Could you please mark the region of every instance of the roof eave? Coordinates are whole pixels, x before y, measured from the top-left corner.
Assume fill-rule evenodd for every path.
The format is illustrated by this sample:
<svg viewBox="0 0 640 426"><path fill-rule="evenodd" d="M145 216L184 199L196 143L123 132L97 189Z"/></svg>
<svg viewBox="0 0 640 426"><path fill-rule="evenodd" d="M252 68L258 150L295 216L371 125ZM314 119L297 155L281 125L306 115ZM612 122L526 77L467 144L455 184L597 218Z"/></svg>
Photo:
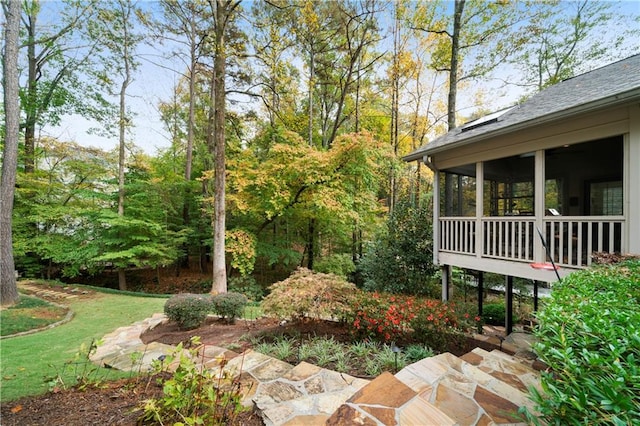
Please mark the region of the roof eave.
<svg viewBox="0 0 640 426"><path fill-rule="evenodd" d="M591 102L562 110L509 126L466 138L459 141L454 141L447 144L429 149L428 144L421 150L416 151L401 158L406 162L420 160L427 156L499 136L512 133L539 125L567 118L613 106L622 105L635 101L640 100L640 86L629 91L620 93Z"/></svg>

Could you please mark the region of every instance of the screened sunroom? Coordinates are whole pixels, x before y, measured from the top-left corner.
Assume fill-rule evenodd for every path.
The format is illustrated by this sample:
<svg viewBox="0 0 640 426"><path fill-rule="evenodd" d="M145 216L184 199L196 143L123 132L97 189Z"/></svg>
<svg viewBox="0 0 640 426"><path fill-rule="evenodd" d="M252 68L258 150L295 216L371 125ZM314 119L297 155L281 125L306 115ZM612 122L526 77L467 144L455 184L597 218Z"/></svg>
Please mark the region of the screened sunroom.
<svg viewBox="0 0 640 426"><path fill-rule="evenodd" d="M516 277L551 283L574 271L590 266L595 253L640 254L640 54L551 86L522 103L463 125L432 141L405 157L405 161L423 161L434 173L434 263L443 268L443 300L450 296L449 271L452 266L477 271L479 277L484 271L507 276L507 299L511 294L509 280Z"/></svg>

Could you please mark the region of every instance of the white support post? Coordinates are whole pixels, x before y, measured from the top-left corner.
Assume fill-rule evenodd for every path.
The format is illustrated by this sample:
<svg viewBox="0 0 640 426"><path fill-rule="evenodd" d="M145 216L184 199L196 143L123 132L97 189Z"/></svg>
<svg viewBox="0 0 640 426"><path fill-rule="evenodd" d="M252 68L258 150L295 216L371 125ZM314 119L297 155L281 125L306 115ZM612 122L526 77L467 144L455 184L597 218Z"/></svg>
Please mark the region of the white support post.
<svg viewBox="0 0 640 426"><path fill-rule="evenodd" d="M640 160L640 104L636 103L629 107L629 132L624 138L624 163L623 168L624 172L623 181L624 213L626 225L626 235L623 240L626 246L621 248L623 252L635 254L640 254L640 214L640 184L640 167L638 167Z"/></svg>
<svg viewBox="0 0 640 426"><path fill-rule="evenodd" d="M545 211L545 150L538 150L535 153L534 196L535 226L545 235L544 221ZM546 262L546 254L544 248L536 231L534 234L535 241L533 247L533 258L535 262Z"/></svg>
<svg viewBox="0 0 640 426"><path fill-rule="evenodd" d="M440 237L439 208L440 210L440 177L439 173L437 169L432 169L434 174L433 201L433 247L433 264L438 265Z"/></svg>
<svg viewBox="0 0 640 426"><path fill-rule="evenodd" d="M476 213L475 211L476 218L475 243L476 258L481 258L483 254L484 235L484 231L482 228L483 224L482 223L484 200L483 201L484 196L483 192L484 188L484 162L476 162Z"/></svg>

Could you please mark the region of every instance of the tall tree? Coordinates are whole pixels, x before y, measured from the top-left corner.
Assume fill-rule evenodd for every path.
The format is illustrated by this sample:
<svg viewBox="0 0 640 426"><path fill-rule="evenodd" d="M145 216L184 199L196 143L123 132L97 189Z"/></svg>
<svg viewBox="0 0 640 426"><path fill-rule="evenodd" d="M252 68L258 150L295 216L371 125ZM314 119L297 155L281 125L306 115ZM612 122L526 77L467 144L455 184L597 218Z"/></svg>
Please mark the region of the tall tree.
<svg viewBox="0 0 640 426"><path fill-rule="evenodd" d="M152 27L158 32L157 37L161 42L165 41L183 47L171 52L171 56L180 58L185 66L187 71L177 71L188 82L188 110L186 124L186 139L184 172L185 188L183 208L183 222L187 226L192 218L189 207L192 196L190 182L193 176L193 164L194 142L196 130L196 108L197 98L196 85L200 66L198 62L203 52L203 48L207 34L206 29L210 26L211 16L203 2L194 1L161 0L163 19L152 23ZM182 262L183 266L188 266L189 256L188 247L184 246L185 255ZM173 132L175 137L177 132Z"/></svg>
<svg viewBox="0 0 640 426"><path fill-rule="evenodd" d="M519 84L536 88L538 91L587 70L604 62L609 62L629 56L638 52L638 44L625 45L625 41L637 39L640 35L640 28L637 23L638 17L626 16L616 9L621 5L613 2L605 2L580 0L578 1L559 1L533 2L529 7L534 8L536 12L528 23L522 29L520 37L526 42L526 48L520 50L512 60L524 78Z"/></svg>
<svg viewBox="0 0 640 426"><path fill-rule="evenodd" d="M259 94L267 114L269 126L274 128L278 125L283 125L289 129L301 132L296 115L298 107L299 89L299 70L294 66L292 53L294 41L288 26L288 18L296 6L284 2L280 3L266 2L255 2L251 11L254 24L251 39L256 61L259 69L255 74L255 82L259 87Z"/></svg>
<svg viewBox="0 0 640 426"><path fill-rule="evenodd" d="M189 100L187 126L186 159L184 174L185 180L189 181L192 177L193 149L195 126L196 86L196 81L198 70L198 61L202 53L202 47L206 34L204 30L210 17L206 15L205 9L196 1L161 0L161 5L163 9L164 20L154 23L154 27L159 31L159 37L184 46L188 50L186 54L179 51L172 52L172 56L177 56L183 59L186 69L186 73L179 71L188 80L188 102Z"/></svg>
<svg viewBox="0 0 640 426"><path fill-rule="evenodd" d="M490 72L503 63L512 55L520 40L513 36L515 27L522 19L523 12L516 2L488 2L481 0L455 0L451 11L449 2L439 2L419 3L412 19L412 28L418 31L438 35L438 41L432 56L432 66L437 72L446 72L449 84L448 99L448 114L447 118L449 130L456 127L458 87L463 82L486 78Z"/></svg>
<svg viewBox="0 0 640 426"><path fill-rule="evenodd" d="M324 7L324 3L314 5L311 0L300 0L299 9L297 20L293 25L294 33L298 39L298 43L307 54L306 59L308 70L308 91L307 95L308 103L307 107L308 111L308 136L307 141L309 145L313 145L314 128L314 93L316 82L316 69L317 55L324 53L328 50L328 41L331 37L331 34L323 24L316 10L316 6Z"/></svg>
<svg viewBox="0 0 640 426"><path fill-rule="evenodd" d="M103 47L102 53L103 67L99 72L98 76L104 86L110 93L118 98L118 112L115 126L118 136L118 195L117 212L120 217L125 216L125 180L126 140L127 130L132 122L127 110L127 91L133 79L133 75L139 63L136 57L136 47L142 39L142 35L136 33L134 29L137 21L145 17L131 0L116 0L108 3L100 3L101 7L98 12L98 19L91 28L94 38L101 40ZM119 288L126 291L126 284L125 267L119 267L118 272ZM121 79L119 83L111 79L114 74Z"/></svg>
<svg viewBox="0 0 640 426"><path fill-rule="evenodd" d="M0 306L14 305L19 299L19 295L17 290L12 243L12 217L17 167L20 110L19 99L18 47L21 7L21 1L3 1L2 5L6 21L5 22L3 58L3 95L5 119L4 142L2 165L2 180L0 184Z"/></svg>
<svg viewBox="0 0 640 426"><path fill-rule="evenodd" d="M381 39L378 33L377 18L382 9L377 0L361 0L356 2L332 2L333 7L337 9L330 15L337 31L331 43L335 43L329 62L326 58L319 58L321 67L319 77L321 91L323 147L329 148L341 128L354 113L355 100L358 78L361 74L371 69L381 58L382 54L374 54L373 49Z"/></svg>
<svg viewBox="0 0 640 426"><path fill-rule="evenodd" d="M226 210L225 202L226 196L226 162L225 158L226 146L225 126L226 122L226 89L225 80L227 76L226 66L227 62L227 32L236 18L237 10L240 4L240 0L208 0L214 17L214 57L212 87L214 112L213 117L213 149L211 153L214 158L214 201L213 272L212 293L223 293L227 291L227 282L225 252Z"/></svg>
<svg viewBox="0 0 640 426"><path fill-rule="evenodd" d="M89 66L95 44L82 39L79 30L83 29L84 23L90 20L94 11L95 0L83 1L66 1L45 5L50 8L55 7L55 11L49 10L44 12L40 0L26 0L24 4L24 14L22 21L25 29L26 39L23 44L26 48L26 58L27 74L21 95L22 107L24 114L24 168L26 172L33 172L36 165L36 130L38 125L46 124L57 124L62 113L75 112L88 117L99 117L104 111L106 104L100 93L89 83L77 76L82 70ZM54 21L40 24L40 15L50 16L53 12L59 18Z"/></svg>

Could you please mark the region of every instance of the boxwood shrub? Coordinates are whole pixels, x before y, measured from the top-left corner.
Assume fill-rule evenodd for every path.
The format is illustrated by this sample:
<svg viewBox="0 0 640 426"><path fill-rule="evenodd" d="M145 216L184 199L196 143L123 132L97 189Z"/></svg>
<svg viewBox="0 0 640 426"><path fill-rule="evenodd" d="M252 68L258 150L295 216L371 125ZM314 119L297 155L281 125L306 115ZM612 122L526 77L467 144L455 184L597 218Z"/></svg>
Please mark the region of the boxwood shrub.
<svg viewBox="0 0 640 426"><path fill-rule="evenodd" d="M483 310L482 319L484 323L497 326L505 326L506 320L506 307L505 303L490 303L483 305ZM515 324L519 322L519 318L516 312L513 312L513 316L512 320Z"/></svg>
<svg viewBox="0 0 640 426"><path fill-rule="evenodd" d="M506 308L504 303L490 303L483 306L482 318L484 323L499 326L504 326L505 324Z"/></svg>
<svg viewBox="0 0 640 426"><path fill-rule="evenodd" d="M536 332L538 340L535 349L539 357L550 367L549 371L542 374L541 384L543 392L531 391L539 413L535 416L527 413L531 422L561 425L608 424L621 425L640 424L640 261L634 260L615 265L604 265L572 274L554 287L550 300L538 315L540 325Z"/></svg>
<svg viewBox="0 0 640 426"><path fill-rule="evenodd" d="M196 328L203 324L208 314L212 309L211 299L211 295L205 295L186 293L182 293L173 296L166 301L164 308L164 312L170 320L175 321L181 329L186 330Z"/></svg>
<svg viewBox="0 0 640 426"><path fill-rule="evenodd" d="M234 323L236 318L241 317L248 302L248 300L246 296L240 293L234 292L228 292L222 293L216 295L211 298L211 304L213 312L217 314L230 323Z"/></svg>

